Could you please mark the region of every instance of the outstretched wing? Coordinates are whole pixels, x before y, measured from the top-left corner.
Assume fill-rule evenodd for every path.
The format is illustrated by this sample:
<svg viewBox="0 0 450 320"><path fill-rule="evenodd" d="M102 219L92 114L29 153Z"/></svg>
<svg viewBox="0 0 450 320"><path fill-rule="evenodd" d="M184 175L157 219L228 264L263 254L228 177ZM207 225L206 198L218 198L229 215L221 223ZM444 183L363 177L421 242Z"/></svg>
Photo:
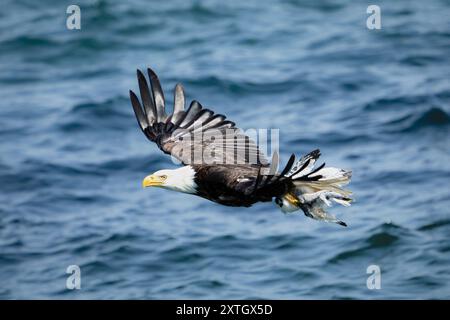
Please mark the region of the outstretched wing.
<svg viewBox="0 0 450 320"><path fill-rule="evenodd" d="M167 115L165 108L165 98L158 78L154 71L147 68L150 84L150 89L145 76L137 69L137 75L141 101L134 92L130 90L130 98L139 126L149 140L155 142L162 151L171 155L185 164L250 164L266 166L268 162L264 155L259 149L255 142L246 135L222 114L215 114L212 110L203 108L201 104L195 100L191 102L189 108L185 111L185 100L183 88L180 84L176 85L174 95L174 106L172 114Z"/></svg>

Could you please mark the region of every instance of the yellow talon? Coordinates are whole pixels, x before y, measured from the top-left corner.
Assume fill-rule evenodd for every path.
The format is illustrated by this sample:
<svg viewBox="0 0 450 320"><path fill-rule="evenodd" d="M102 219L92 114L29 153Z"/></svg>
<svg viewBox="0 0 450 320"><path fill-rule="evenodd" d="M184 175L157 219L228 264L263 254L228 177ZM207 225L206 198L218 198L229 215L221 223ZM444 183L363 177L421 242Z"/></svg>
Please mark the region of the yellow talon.
<svg viewBox="0 0 450 320"><path fill-rule="evenodd" d="M298 207L300 206L300 202L298 198L294 195L292 193L288 193L284 195L284 198L291 204Z"/></svg>

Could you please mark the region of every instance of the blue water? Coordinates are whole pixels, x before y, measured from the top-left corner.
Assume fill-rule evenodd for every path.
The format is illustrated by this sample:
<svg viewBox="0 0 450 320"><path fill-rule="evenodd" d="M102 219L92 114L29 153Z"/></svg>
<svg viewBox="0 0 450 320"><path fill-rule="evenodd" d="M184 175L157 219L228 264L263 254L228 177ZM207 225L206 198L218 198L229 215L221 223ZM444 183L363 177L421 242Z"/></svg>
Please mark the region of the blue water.
<svg viewBox="0 0 450 320"><path fill-rule="evenodd" d="M125 299L189 298L386 299L450 298L450 157L450 3L446 1L377 1L382 13L382 30L366 29L366 1L280 1L270 5L257 1L126 1L76 1L81 8L81 30L66 30L67 1L3 1L0 13L0 298ZM141 178L161 168L175 168L174 164L143 136L137 125L128 98L128 89L138 90L135 69L150 66L159 74L169 104L176 81L184 84L188 100L195 99L234 120L242 128L279 128L282 162L293 152L299 155L320 147L323 160L330 165L354 170L351 186L357 200L351 208L334 207L333 212L350 225L346 228L305 218L302 214L284 215L272 204L260 204L248 209L224 207L195 197L157 189L141 189ZM78 265L81 269L81 290L66 290L67 266ZM366 285L368 265L381 267L381 290L369 290Z"/></svg>

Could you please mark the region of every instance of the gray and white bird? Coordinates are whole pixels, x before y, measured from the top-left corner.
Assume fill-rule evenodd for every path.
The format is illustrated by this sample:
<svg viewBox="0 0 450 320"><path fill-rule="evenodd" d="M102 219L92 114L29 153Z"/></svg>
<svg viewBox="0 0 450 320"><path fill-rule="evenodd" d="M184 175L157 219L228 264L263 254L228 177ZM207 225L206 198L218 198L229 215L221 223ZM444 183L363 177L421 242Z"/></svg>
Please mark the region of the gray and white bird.
<svg viewBox="0 0 450 320"><path fill-rule="evenodd" d="M321 165L313 168L320 155L320 150L315 150L297 160L293 154L282 171L278 173L278 154L275 152L270 163L254 142L222 114L216 114L211 110L205 108L197 101L192 101L189 107L186 111L183 87L178 83L175 88L173 112L168 116L165 109L165 98L158 78L153 70L147 69L151 87L141 71L136 71L141 100L130 90L131 103L139 125L147 138L158 145L159 149L177 159L184 165L179 168L161 170L145 177L142 183L144 187L158 187L199 196L222 205L238 207L248 207L258 202L275 202L285 214L301 210L310 218L331 222L346 226L344 222L337 219L332 215L326 212L326 208L335 203L345 206L351 206L351 192L342 188L351 180L351 171ZM208 162L203 156L208 153Z"/></svg>

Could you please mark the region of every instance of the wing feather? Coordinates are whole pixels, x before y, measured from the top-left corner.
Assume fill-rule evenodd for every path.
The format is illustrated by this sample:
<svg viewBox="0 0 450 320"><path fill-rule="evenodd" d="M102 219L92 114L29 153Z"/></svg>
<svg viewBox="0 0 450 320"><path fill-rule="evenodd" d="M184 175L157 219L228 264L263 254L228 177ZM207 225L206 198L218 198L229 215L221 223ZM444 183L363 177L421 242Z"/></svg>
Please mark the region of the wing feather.
<svg viewBox="0 0 450 320"><path fill-rule="evenodd" d="M148 125L148 121L146 115L145 115L142 107L140 104L139 100L134 92L130 90L129 92L130 96L130 98L134 112L139 125L142 131L145 133L145 129Z"/></svg>
<svg viewBox="0 0 450 320"><path fill-rule="evenodd" d="M157 122L163 122L166 120L167 116L165 112L165 101L163 92L158 78L156 74L152 69L149 68L147 69L151 85L152 92L154 100L154 104L156 108L156 114Z"/></svg>
<svg viewBox="0 0 450 320"><path fill-rule="evenodd" d="M259 149L256 143L235 127L235 123L226 119L223 114L215 114L212 110L204 108L197 100L192 101L189 107L185 112L185 100L183 87L179 84L175 85L173 114L167 116L165 109L165 98L158 78L153 70L149 68L148 73L152 93L150 94L149 86L142 72L138 71L137 74L142 104L134 93L130 90L130 98L136 117L141 128L149 140L155 142L162 151L175 157L185 164L192 164L194 160L190 151L202 153L206 150L213 155L212 160L217 163L224 162L228 164L243 164L267 166L268 162L264 155ZM202 137L212 137L217 136L221 139L201 139L200 142L192 138L192 134L202 134ZM255 163L249 163L250 159Z"/></svg>
<svg viewBox="0 0 450 320"><path fill-rule="evenodd" d="M182 128L187 128L195 118L200 111L202 110L202 106L201 105L198 101L194 100L195 101L192 101L185 115L179 125Z"/></svg>
<svg viewBox="0 0 450 320"><path fill-rule="evenodd" d="M185 101L184 92L183 88L181 84L177 84L175 87L174 94L174 108L172 116L170 121L174 124L176 124L179 118L184 115Z"/></svg>
<svg viewBox="0 0 450 320"><path fill-rule="evenodd" d="M156 111L155 106L150 95L150 91L144 76L140 70L137 70L137 74L140 93L141 99L144 107L144 111L147 117L149 125L156 121Z"/></svg>

